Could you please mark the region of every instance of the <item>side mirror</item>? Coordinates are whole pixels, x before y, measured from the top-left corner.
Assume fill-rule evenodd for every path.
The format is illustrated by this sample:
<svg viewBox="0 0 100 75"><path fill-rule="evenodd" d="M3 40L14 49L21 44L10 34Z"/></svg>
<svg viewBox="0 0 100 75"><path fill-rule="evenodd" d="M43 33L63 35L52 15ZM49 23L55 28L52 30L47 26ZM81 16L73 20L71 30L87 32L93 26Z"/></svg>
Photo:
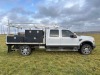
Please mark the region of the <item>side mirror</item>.
<svg viewBox="0 0 100 75"><path fill-rule="evenodd" d="M70 35L71 38L77 38L77 36L75 35Z"/></svg>

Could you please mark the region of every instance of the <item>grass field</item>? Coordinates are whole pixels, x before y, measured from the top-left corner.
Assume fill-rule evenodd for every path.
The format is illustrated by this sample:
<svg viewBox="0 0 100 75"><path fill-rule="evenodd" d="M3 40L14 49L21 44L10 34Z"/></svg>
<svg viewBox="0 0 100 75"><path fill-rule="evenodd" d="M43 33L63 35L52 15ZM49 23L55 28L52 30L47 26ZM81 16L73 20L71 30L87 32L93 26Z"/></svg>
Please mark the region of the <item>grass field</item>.
<svg viewBox="0 0 100 75"><path fill-rule="evenodd" d="M7 51L7 46L5 44L5 37L4 35L0 35L0 75L100 75L100 34L87 34L94 37L96 41L96 46L95 50L93 50L92 54L88 55L81 55L80 53L76 52L47 52L44 50L37 50L33 51L31 55L29 56L24 56L20 55L16 50L16 52L12 52L8 54Z"/></svg>

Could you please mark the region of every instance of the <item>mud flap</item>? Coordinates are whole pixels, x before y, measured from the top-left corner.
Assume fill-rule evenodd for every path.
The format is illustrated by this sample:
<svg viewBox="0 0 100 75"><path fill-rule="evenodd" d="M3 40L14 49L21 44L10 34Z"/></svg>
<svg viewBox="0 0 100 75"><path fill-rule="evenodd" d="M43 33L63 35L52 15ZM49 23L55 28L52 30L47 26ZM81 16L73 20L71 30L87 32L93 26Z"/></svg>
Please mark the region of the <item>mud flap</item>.
<svg viewBox="0 0 100 75"><path fill-rule="evenodd" d="M8 52L9 54L12 50L11 49L11 45L8 45Z"/></svg>

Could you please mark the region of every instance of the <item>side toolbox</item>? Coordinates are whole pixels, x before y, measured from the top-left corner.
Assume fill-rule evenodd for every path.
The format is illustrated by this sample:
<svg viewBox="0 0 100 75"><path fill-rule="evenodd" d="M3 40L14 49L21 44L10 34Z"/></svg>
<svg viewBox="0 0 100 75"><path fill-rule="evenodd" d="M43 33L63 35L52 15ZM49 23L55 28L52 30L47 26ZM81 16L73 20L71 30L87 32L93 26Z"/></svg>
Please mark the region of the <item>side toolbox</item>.
<svg viewBox="0 0 100 75"><path fill-rule="evenodd" d="M25 35L24 42L30 42L39 43L43 43L44 34L43 30L25 30Z"/></svg>
<svg viewBox="0 0 100 75"><path fill-rule="evenodd" d="M22 36L15 35L13 36L7 36L7 42L24 42L24 37Z"/></svg>

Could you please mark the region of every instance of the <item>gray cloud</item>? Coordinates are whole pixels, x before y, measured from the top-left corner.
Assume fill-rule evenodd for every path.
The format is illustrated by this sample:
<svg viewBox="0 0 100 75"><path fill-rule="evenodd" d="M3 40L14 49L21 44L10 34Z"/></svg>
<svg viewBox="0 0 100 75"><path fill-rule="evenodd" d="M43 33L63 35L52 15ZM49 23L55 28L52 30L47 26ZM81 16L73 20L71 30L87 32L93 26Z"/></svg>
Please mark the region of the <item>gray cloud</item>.
<svg viewBox="0 0 100 75"><path fill-rule="evenodd" d="M86 28L86 26L89 27L87 26L92 26L88 28L90 28L90 30L94 28L95 31L97 29L95 28L99 29L97 28L100 27L99 23L100 24L100 19L98 21L98 18L100 18L100 4L99 5L100 1L100 0L85 0L83 4L83 5L79 3L76 2L76 3L73 2L72 6L65 8L67 7L63 7L67 4L66 3L65 1L60 1L50 5L46 6L47 5L42 5L39 7L38 8L38 13L36 13L35 17L42 18L44 18L49 17L50 19L51 20L46 20L42 19L45 24L45 20L47 24L48 21L50 21L52 22L53 19L54 24L56 19L56 22L62 25L68 26L72 26L73 25L77 26L81 28L81 27ZM58 3L63 3L63 5L57 6L60 4ZM95 25L98 25L98 26L97 27L96 27L93 26L97 26ZM81 5L83 6L80 6Z"/></svg>
<svg viewBox="0 0 100 75"><path fill-rule="evenodd" d="M94 7L99 8L100 6L100 0L87 0L86 3L88 5L85 5L89 7L96 8Z"/></svg>
<svg viewBox="0 0 100 75"><path fill-rule="evenodd" d="M75 3L77 4L73 4L73 6L68 8L65 8L63 7L64 5L57 6L57 5L58 4L62 1L56 2L58 3L56 4L45 6L47 5L42 5L39 7L38 8L38 14L35 15L39 17L38 15L41 15L47 17L54 17L52 18L57 17L58 19L59 16L64 18L68 16L69 17L73 19L75 17L77 19L76 17L78 17L82 18L82 15L84 20L84 15L87 19L87 16L91 18L92 17L98 17L99 12L100 8L100 7L96 8L94 7L98 7L93 5L97 5L95 4L99 5L97 4L100 3L100 2L98 2L100 0L97 0L93 1L95 0L88 1L90 0L86 1L82 8L81 8L79 4ZM91 8L88 7L92 6L91 7Z"/></svg>
<svg viewBox="0 0 100 75"><path fill-rule="evenodd" d="M40 1L33 5L37 8L36 9L33 13L33 11L28 11L24 9L26 8L20 7L15 7L6 13L5 14L1 14L0 16L2 17L6 15L9 19L14 21L15 22L40 22L45 24L56 23L60 24L60 25L69 27L72 26L75 28L80 28L78 27L86 28L86 26L91 26L90 29L91 31L93 28L91 27L93 27L96 28L95 29L93 30L97 30L96 29L97 26L98 31L99 30L98 27L100 27L100 21L99 23L100 19L100 0L43 0L41 1ZM14 0L8 0L11 2ZM31 3L31 0L28 2ZM18 1L20 0L16 0ZM96 27L95 27L93 26L96 26ZM83 30L85 30L84 28Z"/></svg>
<svg viewBox="0 0 100 75"><path fill-rule="evenodd" d="M32 22L32 20L30 18L31 15L35 13L34 12L25 10L24 8L18 7L16 8L14 8L7 12L0 15L1 19L5 16L10 20L13 22L19 22L17 23L24 22Z"/></svg>
<svg viewBox="0 0 100 75"><path fill-rule="evenodd" d="M33 14L35 12L25 10L25 9L21 7L16 7L18 8L14 8L10 11L8 12L12 12L18 14L27 15L25 16Z"/></svg>

